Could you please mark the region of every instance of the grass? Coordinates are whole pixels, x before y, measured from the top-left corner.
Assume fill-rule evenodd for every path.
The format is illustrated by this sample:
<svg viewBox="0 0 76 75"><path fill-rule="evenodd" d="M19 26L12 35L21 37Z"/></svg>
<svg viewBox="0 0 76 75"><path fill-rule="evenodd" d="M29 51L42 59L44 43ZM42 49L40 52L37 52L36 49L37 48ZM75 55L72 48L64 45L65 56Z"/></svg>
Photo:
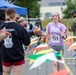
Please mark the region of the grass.
<svg viewBox="0 0 76 75"><path fill-rule="evenodd" d="M60 20L62 24L63 23L67 28L71 25L71 19L62 19ZM42 20L42 27L45 28L49 22L53 22L52 21L51 19L44 19L46 20Z"/></svg>

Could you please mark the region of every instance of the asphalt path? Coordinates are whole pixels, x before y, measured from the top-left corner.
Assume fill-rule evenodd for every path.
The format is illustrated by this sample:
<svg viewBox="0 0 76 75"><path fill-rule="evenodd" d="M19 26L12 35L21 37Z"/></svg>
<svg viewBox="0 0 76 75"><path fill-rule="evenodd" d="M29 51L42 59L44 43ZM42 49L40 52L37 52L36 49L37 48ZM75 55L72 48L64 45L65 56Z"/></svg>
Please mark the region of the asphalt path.
<svg viewBox="0 0 76 75"><path fill-rule="evenodd" d="M32 70L29 70L31 65L29 65L29 60L26 60L26 62L23 66L23 68L22 75L47 75L51 73L52 73L52 61L48 62L49 63L44 63L39 67ZM74 59L72 59L72 57L76 52L72 50L73 51L67 51L67 47L65 47L65 49L63 57L64 57L67 64L71 71L72 71L73 75L76 75L76 60ZM61 65L61 69L65 69L64 65L62 63ZM13 75L13 70L11 74L12 75ZM66 59L67 58L69 59Z"/></svg>

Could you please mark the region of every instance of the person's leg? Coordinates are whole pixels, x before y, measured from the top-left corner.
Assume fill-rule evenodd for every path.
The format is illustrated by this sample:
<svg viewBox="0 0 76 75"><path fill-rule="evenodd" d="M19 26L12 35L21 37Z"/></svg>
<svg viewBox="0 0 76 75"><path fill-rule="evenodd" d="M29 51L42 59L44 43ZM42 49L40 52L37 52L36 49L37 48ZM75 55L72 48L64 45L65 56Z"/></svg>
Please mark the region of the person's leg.
<svg viewBox="0 0 76 75"><path fill-rule="evenodd" d="M60 63L56 62L53 62L53 72L56 72L60 70ZM60 52L61 50L62 52L62 56L64 52L64 48L63 45L61 46L52 46L53 50L54 48L59 54ZM61 57L57 57L59 61L60 59L61 61Z"/></svg>
<svg viewBox="0 0 76 75"><path fill-rule="evenodd" d="M3 73L2 75L10 75L11 69L12 67L12 63L10 62L6 62L2 61Z"/></svg>
<svg viewBox="0 0 76 75"><path fill-rule="evenodd" d="M60 70L60 63L56 62L53 62L53 72L56 72Z"/></svg>
<svg viewBox="0 0 76 75"><path fill-rule="evenodd" d="M12 66L7 67L3 65L3 75L10 75L11 70Z"/></svg>
<svg viewBox="0 0 76 75"><path fill-rule="evenodd" d="M54 61L53 64L53 72L57 72L57 62Z"/></svg>
<svg viewBox="0 0 76 75"><path fill-rule="evenodd" d="M12 75L22 75L22 65L18 65L20 66L13 66L14 74Z"/></svg>
<svg viewBox="0 0 76 75"><path fill-rule="evenodd" d="M57 62L53 61L52 70L52 72L57 72ZM49 47L55 50L56 50L56 47L52 45L49 45Z"/></svg>
<svg viewBox="0 0 76 75"><path fill-rule="evenodd" d="M14 75L22 75L22 67L25 62L25 60L23 60L19 62L14 62L13 65Z"/></svg>
<svg viewBox="0 0 76 75"><path fill-rule="evenodd" d="M57 62L57 71L61 70L60 69L60 63Z"/></svg>

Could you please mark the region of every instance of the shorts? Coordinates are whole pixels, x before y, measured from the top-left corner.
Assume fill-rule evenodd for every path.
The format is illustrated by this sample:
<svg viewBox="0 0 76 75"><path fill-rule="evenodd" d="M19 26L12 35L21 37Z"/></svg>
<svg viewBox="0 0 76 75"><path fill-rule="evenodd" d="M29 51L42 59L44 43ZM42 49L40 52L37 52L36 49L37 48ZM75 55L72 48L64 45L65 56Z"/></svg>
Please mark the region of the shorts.
<svg viewBox="0 0 76 75"><path fill-rule="evenodd" d="M2 65L7 66L8 67L14 65L12 66L17 66L21 65L25 63L25 60L21 60L23 61L15 62L8 62L2 61Z"/></svg>
<svg viewBox="0 0 76 75"><path fill-rule="evenodd" d="M59 54L61 50L62 52L62 56L64 52L64 46L63 45L57 46L53 45L49 45L51 48L55 50L56 50ZM61 59L61 57L56 57L59 59Z"/></svg>

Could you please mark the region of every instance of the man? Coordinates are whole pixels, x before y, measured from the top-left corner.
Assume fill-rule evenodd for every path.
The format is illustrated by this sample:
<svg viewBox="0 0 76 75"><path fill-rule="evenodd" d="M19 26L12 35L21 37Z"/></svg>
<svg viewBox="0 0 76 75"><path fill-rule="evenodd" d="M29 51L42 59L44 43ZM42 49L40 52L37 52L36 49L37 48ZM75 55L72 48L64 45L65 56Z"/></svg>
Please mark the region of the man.
<svg viewBox="0 0 76 75"><path fill-rule="evenodd" d="M2 40L6 38L10 33L5 31L7 30L5 28L1 30L0 31L0 40ZM5 18L5 9L0 9L0 26L3 22L4 24Z"/></svg>
<svg viewBox="0 0 76 75"><path fill-rule="evenodd" d="M70 25L69 31L72 31L74 36L76 36L76 10L74 10L71 14L72 20L71 27ZM76 42L76 39L75 40Z"/></svg>
<svg viewBox="0 0 76 75"><path fill-rule="evenodd" d="M9 34L10 36L10 33L5 31L7 30L5 28L1 30L0 31L0 41L1 41L7 37L8 37ZM5 18L5 9L0 9L0 26L3 22L4 24ZM1 47L1 42L0 45L0 75L2 75L2 71L3 73L2 68L2 58L1 55L2 57L1 52L2 54Z"/></svg>
<svg viewBox="0 0 76 75"><path fill-rule="evenodd" d="M29 35L30 35L30 37L33 35L37 34L38 35L42 33L41 29L40 28L36 26L32 27L32 25L28 19L28 27L26 24L25 18L21 17L18 21L18 23L22 26L27 30Z"/></svg>
<svg viewBox="0 0 76 75"><path fill-rule="evenodd" d="M35 23L35 26L39 27L42 31L42 29L41 20L39 19L37 19Z"/></svg>
<svg viewBox="0 0 76 75"><path fill-rule="evenodd" d="M76 10L74 10L71 14L72 20L71 27L70 25L69 31L72 31L74 36L76 36ZM76 42L76 39L73 40ZM76 52L76 49L75 50Z"/></svg>
<svg viewBox="0 0 76 75"><path fill-rule="evenodd" d="M27 29L29 30L33 30L33 25L31 24L29 18L28 20Z"/></svg>

